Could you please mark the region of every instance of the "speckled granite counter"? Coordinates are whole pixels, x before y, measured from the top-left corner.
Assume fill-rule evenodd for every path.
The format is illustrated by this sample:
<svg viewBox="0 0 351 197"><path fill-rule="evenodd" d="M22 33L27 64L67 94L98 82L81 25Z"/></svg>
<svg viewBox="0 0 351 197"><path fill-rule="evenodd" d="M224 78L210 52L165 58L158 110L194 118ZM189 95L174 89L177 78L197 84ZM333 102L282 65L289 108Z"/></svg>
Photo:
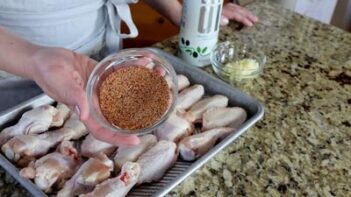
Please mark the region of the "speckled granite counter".
<svg viewBox="0 0 351 197"><path fill-rule="evenodd" d="M170 193L170 196L281 196L351 196L351 35L341 30L306 18L283 9L266 1L259 0L247 7L260 17L260 22L254 27L240 29L237 25L233 24L221 29L220 40L231 40L237 42L250 38L254 39L266 54L268 58L264 74L258 78L239 85L240 89L258 98L265 104L266 112L264 119L204 166L193 176L188 179ZM29 196L26 192L8 175L0 170L0 196ZM176 49L176 38L155 45L170 52L175 53ZM212 73L210 68L205 68L208 72Z"/></svg>
<svg viewBox="0 0 351 197"><path fill-rule="evenodd" d="M265 105L265 118L240 138L210 161L193 176L189 178L173 191L169 196L282 196L351 196L351 34L296 14L265 1L257 1L247 7L259 17L260 21L255 27L240 29L234 24L222 29L220 35L220 41L228 40L239 42L248 38L254 39L267 56L268 60L263 75L253 80L239 85L239 88L262 101ZM177 44L175 38L156 45L175 54ZM211 68L205 68L211 73Z"/></svg>

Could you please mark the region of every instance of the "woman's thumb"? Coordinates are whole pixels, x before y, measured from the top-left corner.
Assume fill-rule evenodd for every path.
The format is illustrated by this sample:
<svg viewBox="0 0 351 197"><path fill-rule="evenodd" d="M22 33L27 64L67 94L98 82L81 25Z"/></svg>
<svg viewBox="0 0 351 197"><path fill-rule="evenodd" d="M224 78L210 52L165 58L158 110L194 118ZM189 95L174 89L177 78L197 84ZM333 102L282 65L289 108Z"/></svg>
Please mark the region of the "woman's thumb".
<svg viewBox="0 0 351 197"><path fill-rule="evenodd" d="M220 25L225 26L229 24L229 19L226 17L222 15L221 18Z"/></svg>
<svg viewBox="0 0 351 197"><path fill-rule="evenodd" d="M83 121L87 119L89 115L89 106L86 94L85 95L85 91L83 91L78 94L75 99L76 101L76 105L74 106L74 110L80 118Z"/></svg>

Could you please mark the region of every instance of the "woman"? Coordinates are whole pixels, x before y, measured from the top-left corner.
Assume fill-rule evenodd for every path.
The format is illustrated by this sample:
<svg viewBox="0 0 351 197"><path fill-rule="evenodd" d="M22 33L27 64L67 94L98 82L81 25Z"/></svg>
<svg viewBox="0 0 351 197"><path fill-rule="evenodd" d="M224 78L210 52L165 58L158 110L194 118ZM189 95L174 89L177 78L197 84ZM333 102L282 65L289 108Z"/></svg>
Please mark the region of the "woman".
<svg viewBox="0 0 351 197"><path fill-rule="evenodd" d="M29 1L11 0L2 0L0 4L0 70L22 77L20 78L12 76L5 79L0 79L0 111L19 102L38 94L43 90L48 95L57 101L67 104L79 114L81 119L96 138L118 145L123 144L136 144L140 140L135 136L122 136L97 126L89 114L87 98L85 92L85 84L92 69L97 62L89 57L95 57L117 51L121 47L120 40L124 38L136 37L138 32L132 20L128 4L137 2L137 0L36 0ZM181 6L177 0L144 0L151 6L165 16L176 25L180 24ZM258 19L242 7L230 3L225 5L223 9L222 24L227 24L231 18L251 27ZM125 22L130 30L130 34L121 34L119 28L121 20Z"/></svg>

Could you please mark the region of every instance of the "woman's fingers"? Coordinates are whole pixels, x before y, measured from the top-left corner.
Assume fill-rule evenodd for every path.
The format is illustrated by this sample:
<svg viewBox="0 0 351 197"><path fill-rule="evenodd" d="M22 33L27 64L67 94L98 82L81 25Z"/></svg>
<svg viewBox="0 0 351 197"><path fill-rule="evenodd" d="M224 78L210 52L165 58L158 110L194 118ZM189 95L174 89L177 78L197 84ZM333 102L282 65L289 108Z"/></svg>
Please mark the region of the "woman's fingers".
<svg viewBox="0 0 351 197"><path fill-rule="evenodd" d="M231 9L237 10L238 13L241 13L241 15L245 16L243 17L249 20L253 23L256 23L258 19L256 16L255 16L248 10L243 7L233 4L231 4L231 7L234 7ZM232 6L234 5L235 7Z"/></svg>
<svg viewBox="0 0 351 197"><path fill-rule="evenodd" d="M81 92L74 98L76 98L76 102L75 109L74 109L79 116L81 120L85 120L88 119L89 115L89 106L88 101L86 96L85 91L81 90Z"/></svg>
<svg viewBox="0 0 351 197"><path fill-rule="evenodd" d="M244 8L240 6L236 5L232 3L227 3L223 8L223 16L228 19L232 19L242 23L247 26L251 26L255 23L257 22L258 18L251 13L251 12ZM225 19L222 19L224 26L225 24Z"/></svg>
<svg viewBox="0 0 351 197"><path fill-rule="evenodd" d="M250 20L254 23L256 23L258 20L258 18L250 12L249 11L247 16L249 19Z"/></svg>
<svg viewBox="0 0 351 197"><path fill-rule="evenodd" d="M108 131L107 129L99 128L101 129L94 130L94 132L91 131L94 137L102 141L112 144L116 146L130 145L134 145L139 144L140 140L139 139L136 135L123 135L115 133L111 132L113 131Z"/></svg>
<svg viewBox="0 0 351 197"><path fill-rule="evenodd" d="M140 142L139 138L135 135L124 135L116 133L106 128L100 126L100 125L92 115L90 112L88 100L85 88L86 85L83 80L87 80L92 70L96 64L95 61L87 57L76 54L77 64L76 71L72 71L73 77L73 81L71 81L70 96L67 100L69 99L73 101L74 110L79 116L81 120L87 127L92 135L96 138L102 141L119 146L122 145L134 145ZM96 97L93 101L97 101Z"/></svg>
<svg viewBox="0 0 351 197"><path fill-rule="evenodd" d="M73 101L74 110L79 116L82 122L86 125L89 130L94 136L94 137L98 139L118 146L121 145L134 145L139 143L139 138L134 135L122 135L109 130L106 128L101 127L99 123L95 119L90 112L89 107L88 100L85 91L82 87L78 85L73 83L71 89L72 93L70 95Z"/></svg>
<svg viewBox="0 0 351 197"><path fill-rule="evenodd" d="M253 26L253 22L252 22L247 18L248 17L239 12L236 12L232 14L233 18L234 19L239 22L240 22L245 25L248 26Z"/></svg>
<svg viewBox="0 0 351 197"><path fill-rule="evenodd" d="M247 18L247 17L238 12L235 12L231 14L231 19L233 19L247 26L251 26L254 24L248 19Z"/></svg>
<svg viewBox="0 0 351 197"><path fill-rule="evenodd" d="M229 24L229 19L223 15L222 14L220 24L221 26L225 26Z"/></svg>
<svg viewBox="0 0 351 197"><path fill-rule="evenodd" d="M97 123L93 117L89 116L88 115L88 119L82 120L90 131L91 134L96 138L100 140L117 146L124 145L135 145L139 143L140 142L139 138L135 135L125 135L119 134L102 127Z"/></svg>

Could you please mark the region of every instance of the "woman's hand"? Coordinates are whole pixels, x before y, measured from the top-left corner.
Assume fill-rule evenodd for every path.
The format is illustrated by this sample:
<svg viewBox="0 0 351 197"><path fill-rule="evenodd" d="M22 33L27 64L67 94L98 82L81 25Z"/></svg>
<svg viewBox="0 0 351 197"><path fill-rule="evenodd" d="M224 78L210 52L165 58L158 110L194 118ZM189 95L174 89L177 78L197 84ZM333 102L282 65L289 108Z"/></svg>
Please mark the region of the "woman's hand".
<svg viewBox="0 0 351 197"><path fill-rule="evenodd" d="M251 12L244 8L240 6L233 3L226 3L223 7L223 9L221 21L221 25L227 25L231 19L239 22L247 26L251 26L257 22L258 18L251 13ZM160 13L167 18L174 24L178 26L180 25L182 11L182 7L178 0L146 0L145 2Z"/></svg>
<svg viewBox="0 0 351 197"><path fill-rule="evenodd" d="M96 63L95 61L84 55L79 54L72 51L61 48L40 47L33 55L32 62L33 69L31 71L31 78L41 87L44 92L55 100L66 104L76 111L80 116L81 119L96 138L116 145L127 144L136 144L140 141L137 136L126 136L120 135L99 126L89 112L89 108L85 89L86 83L91 72Z"/></svg>
<svg viewBox="0 0 351 197"><path fill-rule="evenodd" d="M6 30L4 27L0 26L0 69L20 76L34 80L42 89L45 93L57 101L67 104L79 114L81 119L96 138L116 145L127 144L137 144L139 140L138 136L125 136L119 135L98 125L89 112L87 97L85 90L86 83L91 72L96 63L95 61L86 56L61 48L42 47L29 42Z"/></svg>
<svg viewBox="0 0 351 197"><path fill-rule="evenodd" d="M244 8L238 5L232 3L228 3L223 6L223 8L221 21L221 25L226 26L224 25L228 25L229 21L230 20L234 20L239 22L247 26L253 26L258 20L258 18L251 13L251 12Z"/></svg>

